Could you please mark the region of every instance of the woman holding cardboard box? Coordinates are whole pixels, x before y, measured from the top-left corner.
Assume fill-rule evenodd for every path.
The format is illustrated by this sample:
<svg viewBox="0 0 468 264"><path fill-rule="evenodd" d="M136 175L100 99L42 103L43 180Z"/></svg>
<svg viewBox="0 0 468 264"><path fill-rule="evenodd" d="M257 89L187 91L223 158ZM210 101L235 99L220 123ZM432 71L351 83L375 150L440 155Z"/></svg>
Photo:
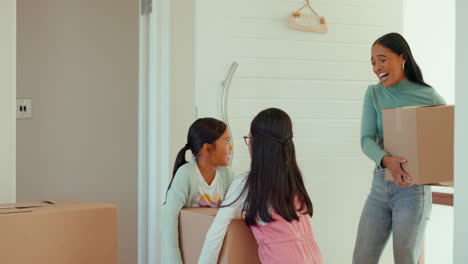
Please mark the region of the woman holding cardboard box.
<svg viewBox="0 0 468 264"><path fill-rule="evenodd" d="M168 188L161 221L162 240L164 241L162 251L164 264L182 264L182 258L179 247L178 234L178 221L180 210L184 207L210 207L217 208L224 198L230 184L233 179L234 174L226 167L230 164L230 156L232 149L230 134L225 123L219 120L212 118L199 118L190 126L187 138L187 144L179 151L174 165L173 176ZM188 162L185 159L186 150L190 150L195 158Z"/></svg>
<svg viewBox="0 0 468 264"><path fill-rule="evenodd" d="M371 52L371 61L374 71L380 82L374 85L370 85L365 93L361 129L361 146L364 153L376 163L371 190L361 215L353 257L353 264L373 264L378 262L391 233L393 234L394 262L400 264L417 264L426 225L432 206L430 186L414 185L407 183L411 178L403 169L401 165L408 161L403 157L393 157L384 150L383 145L382 109L410 106L432 105L445 104L444 99L430 86L424 82L421 71L414 59L409 46L405 39L398 33L390 33L381 37L374 42ZM394 181L384 181L385 169L390 171Z"/></svg>

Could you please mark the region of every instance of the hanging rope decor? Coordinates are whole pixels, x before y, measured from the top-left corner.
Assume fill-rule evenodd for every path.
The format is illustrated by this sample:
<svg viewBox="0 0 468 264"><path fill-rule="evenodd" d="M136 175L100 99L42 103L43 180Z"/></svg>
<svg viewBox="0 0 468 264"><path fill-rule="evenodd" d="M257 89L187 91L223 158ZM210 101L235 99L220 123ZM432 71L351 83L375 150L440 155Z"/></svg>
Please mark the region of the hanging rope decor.
<svg viewBox="0 0 468 264"><path fill-rule="evenodd" d="M289 18L289 26L296 29L314 32L323 33L327 33L328 31L327 23L324 17L319 15L312 7L310 4L310 0L306 0L306 4L291 14ZM308 10L309 12L305 11Z"/></svg>

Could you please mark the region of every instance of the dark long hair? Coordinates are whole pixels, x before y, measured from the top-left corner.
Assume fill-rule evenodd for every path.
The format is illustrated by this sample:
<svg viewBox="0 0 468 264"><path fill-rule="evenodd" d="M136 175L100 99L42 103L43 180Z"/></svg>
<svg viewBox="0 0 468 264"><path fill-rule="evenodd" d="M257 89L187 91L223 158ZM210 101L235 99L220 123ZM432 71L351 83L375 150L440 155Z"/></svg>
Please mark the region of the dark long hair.
<svg viewBox="0 0 468 264"><path fill-rule="evenodd" d="M430 87L432 87L425 82L423 78L422 73L413 56L410 48L406 40L400 34L396 33L389 33L382 36L375 41L372 46L379 44L389 49L393 52L398 55L402 55L405 60L404 71L408 79L409 80L416 83Z"/></svg>
<svg viewBox="0 0 468 264"><path fill-rule="evenodd" d="M313 216L313 210L312 203L306 191L301 173L296 162L295 149L293 141L292 124L291 120L287 113L277 108L270 108L260 112L251 123L250 132L252 137L251 146L252 150L251 165L251 169L247 179L244 191L247 191L246 202L243 209L246 210L245 221L248 226L256 225L258 219L268 223L274 221L272 214L272 209L289 222L300 219L296 211ZM300 208L296 208L296 198L301 203Z"/></svg>
<svg viewBox="0 0 468 264"><path fill-rule="evenodd" d="M186 151L190 149L193 155L197 157L199 151L205 143L212 144L223 135L227 127L225 123L221 121L214 118L199 118L190 126L187 137L187 143L178 153L174 165L173 171L172 178L169 184L167 191L168 192L171 186L177 171L181 166L187 163L185 157ZM167 192L166 197L167 199Z"/></svg>

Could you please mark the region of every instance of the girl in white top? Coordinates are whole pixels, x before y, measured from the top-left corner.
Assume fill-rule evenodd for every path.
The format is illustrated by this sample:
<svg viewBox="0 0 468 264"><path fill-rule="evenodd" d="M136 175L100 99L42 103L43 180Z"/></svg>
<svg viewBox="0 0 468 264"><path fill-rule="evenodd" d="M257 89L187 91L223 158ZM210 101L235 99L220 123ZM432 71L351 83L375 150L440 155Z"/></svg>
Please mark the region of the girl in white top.
<svg viewBox="0 0 468 264"><path fill-rule="evenodd" d="M230 156L232 149L231 141L227 127L223 122L213 118L200 118L193 123L189 129L187 139L187 143L179 152L176 159L173 172L173 177L169 185L163 210L161 221L163 264L182 264L182 259L179 247L178 234L178 218L181 209L187 207L218 207L223 199L232 180L233 175L227 168L230 162ZM195 158L188 163L185 159L185 154L188 149L190 149Z"/></svg>

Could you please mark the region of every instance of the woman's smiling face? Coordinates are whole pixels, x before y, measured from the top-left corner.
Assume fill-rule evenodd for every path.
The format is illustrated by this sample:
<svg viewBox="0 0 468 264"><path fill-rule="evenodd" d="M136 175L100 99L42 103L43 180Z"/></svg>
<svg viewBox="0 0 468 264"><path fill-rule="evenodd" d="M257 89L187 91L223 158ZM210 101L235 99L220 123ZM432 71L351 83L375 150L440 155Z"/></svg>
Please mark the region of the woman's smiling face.
<svg viewBox="0 0 468 264"><path fill-rule="evenodd" d="M373 70L384 87L389 87L393 86L405 78L407 77L403 69L403 65L406 63L402 55L398 55L393 52L389 49L377 43L372 47L371 52L371 61L373 68Z"/></svg>

